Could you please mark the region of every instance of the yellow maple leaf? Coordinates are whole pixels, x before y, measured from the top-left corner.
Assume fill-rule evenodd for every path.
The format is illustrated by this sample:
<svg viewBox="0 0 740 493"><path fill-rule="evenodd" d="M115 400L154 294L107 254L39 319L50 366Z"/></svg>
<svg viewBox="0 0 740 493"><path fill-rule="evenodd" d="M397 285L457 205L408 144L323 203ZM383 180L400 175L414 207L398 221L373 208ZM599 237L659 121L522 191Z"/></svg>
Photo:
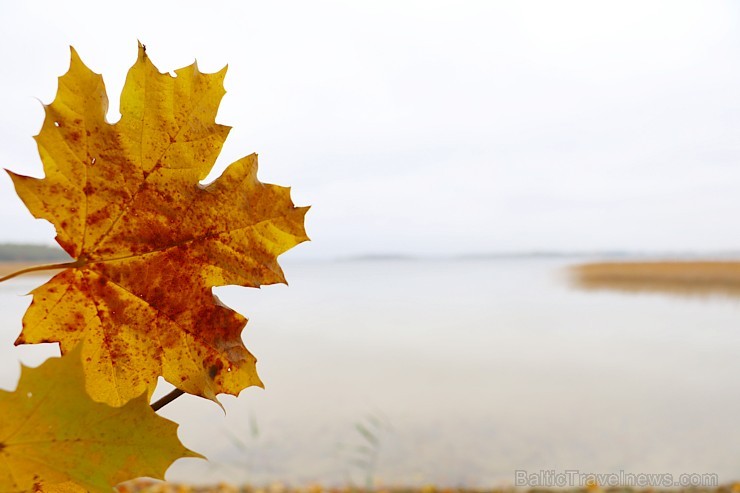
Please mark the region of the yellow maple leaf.
<svg viewBox="0 0 740 493"><path fill-rule="evenodd" d="M36 217L48 220L56 227L58 243L77 261L33 292L33 301L23 319L23 330L15 344L59 342L64 353L82 340L88 391L94 399L117 406L144 392L151 394L160 375L181 390L215 400L218 393L238 394L244 387L262 384L255 370L256 360L243 345L240 335L247 319L219 303L211 287L231 284L251 287L286 282L276 256L308 239L302 223L308 207L294 207L288 188L258 182L256 154L233 162L215 182L204 186L199 183L210 171L230 128L214 123L222 95L225 70L212 74L201 73L195 64L176 71L176 77L158 72L140 44L138 58L129 72L121 95L120 122L106 123L107 99L102 77L86 67L72 48L70 70L60 78L56 99L45 107L46 116L37 140L46 178L40 179L10 173L18 194Z"/></svg>
<svg viewBox="0 0 740 493"><path fill-rule="evenodd" d="M91 491L110 492L115 484L141 476L163 479L166 470L174 460L183 457L201 457L183 446L177 438L177 424L159 416L152 410L145 395L133 399L121 408L92 401L85 390L81 351L75 348L62 358L51 358L36 368L23 367L20 380L14 392L0 391L0 492L38 491Z"/></svg>

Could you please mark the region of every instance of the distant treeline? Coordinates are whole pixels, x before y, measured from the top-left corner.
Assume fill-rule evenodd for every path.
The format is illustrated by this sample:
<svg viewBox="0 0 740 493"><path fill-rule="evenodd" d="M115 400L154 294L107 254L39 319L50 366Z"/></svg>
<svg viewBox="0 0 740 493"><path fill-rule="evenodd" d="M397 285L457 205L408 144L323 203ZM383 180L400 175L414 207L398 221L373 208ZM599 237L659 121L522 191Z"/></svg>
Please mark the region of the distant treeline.
<svg viewBox="0 0 740 493"><path fill-rule="evenodd" d="M70 257L59 247L51 247L42 245L26 244L0 244L0 261L6 262L15 261L21 262L30 261L55 261L68 260Z"/></svg>

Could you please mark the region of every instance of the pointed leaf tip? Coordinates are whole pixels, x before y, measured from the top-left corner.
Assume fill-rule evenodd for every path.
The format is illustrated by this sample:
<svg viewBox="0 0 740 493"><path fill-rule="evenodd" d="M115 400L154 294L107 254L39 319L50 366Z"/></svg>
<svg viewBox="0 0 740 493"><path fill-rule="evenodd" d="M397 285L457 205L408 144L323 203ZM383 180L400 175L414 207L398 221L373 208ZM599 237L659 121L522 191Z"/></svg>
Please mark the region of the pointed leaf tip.
<svg viewBox="0 0 740 493"><path fill-rule="evenodd" d="M141 41L137 40L138 46L138 59L141 60L147 57L146 52L146 45L144 45Z"/></svg>
<svg viewBox="0 0 740 493"><path fill-rule="evenodd" d="M69 46L70 50L70 63L68 73L72 71L75 65L82 64L84 67L84 64L81 59L78 52L77 51L72 45Z"/></svg>

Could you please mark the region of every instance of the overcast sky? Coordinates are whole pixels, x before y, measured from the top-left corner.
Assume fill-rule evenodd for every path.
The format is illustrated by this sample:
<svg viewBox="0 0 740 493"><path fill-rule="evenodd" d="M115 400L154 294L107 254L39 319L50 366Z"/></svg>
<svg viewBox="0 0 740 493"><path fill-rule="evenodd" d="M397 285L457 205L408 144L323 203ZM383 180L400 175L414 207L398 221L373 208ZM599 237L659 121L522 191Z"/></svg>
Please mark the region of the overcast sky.
<svg viewBox="0 0 740 493"><path fill-rule="evenodd" d="M117 3L68 0L0 3L0 167L40 177L41 165L32 136L39 131L43 116L41 104L53 100L57 79L68 67L71 44L90 68L104 76L111 102L110 122L117 120L118 98L126 72L136 58L136 39L141 39L159 70L173 70L197 60L202 71L212 71L230 65L218 121L233 127L213 174L217 176L231 161L255 151L260 154L260 180L293 187L294 202L313 206L306 221L313 243L299 246L293 257L334 257L369 253L450 254L529 250L740 250L740 4L727 1L442 1L210 1L130 1ZM4 175L0 177L0 241L53 243L54 232L49 224L31 218Z"/></svg>

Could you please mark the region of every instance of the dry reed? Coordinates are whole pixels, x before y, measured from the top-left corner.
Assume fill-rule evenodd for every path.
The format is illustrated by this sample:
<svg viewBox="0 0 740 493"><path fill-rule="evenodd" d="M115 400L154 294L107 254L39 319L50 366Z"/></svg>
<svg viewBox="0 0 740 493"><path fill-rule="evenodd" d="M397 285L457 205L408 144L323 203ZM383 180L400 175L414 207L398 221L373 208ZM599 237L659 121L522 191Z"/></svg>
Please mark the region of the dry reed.
<svg viewBox="0 0 740 493"><path fill-rule="evenodd" d="M607 262L583 264L571 268L572 280L577 287L590 290L613 290L633 292L658 292L691 295L710 295L717 294L740 297L740 261L653 261L651 262Z"/></svg>

